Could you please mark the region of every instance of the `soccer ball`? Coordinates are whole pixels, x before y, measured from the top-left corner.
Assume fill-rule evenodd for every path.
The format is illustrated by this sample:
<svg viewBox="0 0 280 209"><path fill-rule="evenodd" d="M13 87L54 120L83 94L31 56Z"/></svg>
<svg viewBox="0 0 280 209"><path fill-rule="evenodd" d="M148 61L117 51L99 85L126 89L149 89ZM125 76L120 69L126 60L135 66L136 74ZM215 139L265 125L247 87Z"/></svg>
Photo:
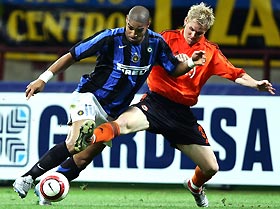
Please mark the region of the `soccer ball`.
<svg viewBox="0 0 280 209"><path fill-rule="evenodd" d="M63 199L67 196L70 187L68 179L62 174L57 172L53 172L45 176L40 180L39 184L40 192L45 199L51 201L51 202L55 202L59 201Z"/></svg>

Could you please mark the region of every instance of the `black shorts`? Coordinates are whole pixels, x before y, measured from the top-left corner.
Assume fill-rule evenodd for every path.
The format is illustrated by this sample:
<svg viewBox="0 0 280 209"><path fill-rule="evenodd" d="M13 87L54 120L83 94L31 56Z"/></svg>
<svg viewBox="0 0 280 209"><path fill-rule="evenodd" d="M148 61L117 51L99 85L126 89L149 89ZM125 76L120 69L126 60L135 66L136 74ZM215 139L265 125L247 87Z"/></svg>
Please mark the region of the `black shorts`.
<svg viewBox="0 0 280 209"><path fill-rule="evenodd" d="M196 118L193 114L189 106L182 105L174 102L160 95L153 92L148 92L150 93L145 94L139 103L132 105L138 107L146 116L149 122L150 126L149 131L157 134L161 134L170 142L171 146L176 147L176 144L182 144L186 145L190 144L194 144L210 146L205 132L201 125L198 124Z"/></svg>

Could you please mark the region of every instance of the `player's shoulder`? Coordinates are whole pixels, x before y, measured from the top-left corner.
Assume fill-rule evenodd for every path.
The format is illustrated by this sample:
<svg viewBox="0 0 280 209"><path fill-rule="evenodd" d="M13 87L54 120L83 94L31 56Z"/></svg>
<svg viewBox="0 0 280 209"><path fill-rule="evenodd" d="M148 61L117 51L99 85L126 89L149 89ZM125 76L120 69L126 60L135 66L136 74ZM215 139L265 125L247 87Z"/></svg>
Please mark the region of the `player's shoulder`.
<svg viewBox="0 0 280 209"><path fill-rule="evenodd" d="M102 31L104 31L104 33L106 33L108 35L114 35L123 34L125 30L124 29L122 26L121 28L106 29Z"/></svg>
<svg viewBox="0 0 280 209"><path fill-rule="evenodd" d="M210 48L215 49L219 49L219 47L217 43L210 41L209 40L205 38L205 42L204 40L205 45L209 47Z"/></svg>
<svg viewBox="0 0 280 209"><path fill-rule="evenodd" d="M147 30L147 31L149 35L150 38L162 38L162 35L161 34L150 29Z"/></svg>
<svg viewBox="0 0 280 209"><path fill-rule="evenodd" d="M165 30L159 33L164 37L168 37L171 38L169 37L173 38L177 38L181 36L181 34L179 30Z"/></svg>

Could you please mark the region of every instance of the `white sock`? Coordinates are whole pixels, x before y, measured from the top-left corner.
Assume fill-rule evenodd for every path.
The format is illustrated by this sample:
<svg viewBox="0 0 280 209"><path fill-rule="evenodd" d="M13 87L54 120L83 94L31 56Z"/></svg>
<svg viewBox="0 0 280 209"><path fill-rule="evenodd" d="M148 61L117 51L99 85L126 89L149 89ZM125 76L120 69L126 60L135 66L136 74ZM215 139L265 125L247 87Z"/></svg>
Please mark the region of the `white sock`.
<svg viewBox="0 0 280 209"><path fill-rule="evenodd" d="M190 183L191 187L195 190L199 190L201 188L199 187L198 187L193 183L192 179L190 179Z"/></svg>

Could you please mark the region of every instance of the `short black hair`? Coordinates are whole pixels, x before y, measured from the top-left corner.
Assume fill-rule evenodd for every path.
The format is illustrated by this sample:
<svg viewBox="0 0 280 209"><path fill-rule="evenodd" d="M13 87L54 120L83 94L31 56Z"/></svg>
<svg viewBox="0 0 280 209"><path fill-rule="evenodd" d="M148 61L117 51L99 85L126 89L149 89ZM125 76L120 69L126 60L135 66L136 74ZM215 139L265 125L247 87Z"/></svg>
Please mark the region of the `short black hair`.
<svg viewBox="0 0 280 209"><path fill-rule="evenodd" d="M149 24L150 18L150 14L148 9L142 6L133 6L135 7L131 8L128 14L128 18L134 21L142 23Z"/></svg>

